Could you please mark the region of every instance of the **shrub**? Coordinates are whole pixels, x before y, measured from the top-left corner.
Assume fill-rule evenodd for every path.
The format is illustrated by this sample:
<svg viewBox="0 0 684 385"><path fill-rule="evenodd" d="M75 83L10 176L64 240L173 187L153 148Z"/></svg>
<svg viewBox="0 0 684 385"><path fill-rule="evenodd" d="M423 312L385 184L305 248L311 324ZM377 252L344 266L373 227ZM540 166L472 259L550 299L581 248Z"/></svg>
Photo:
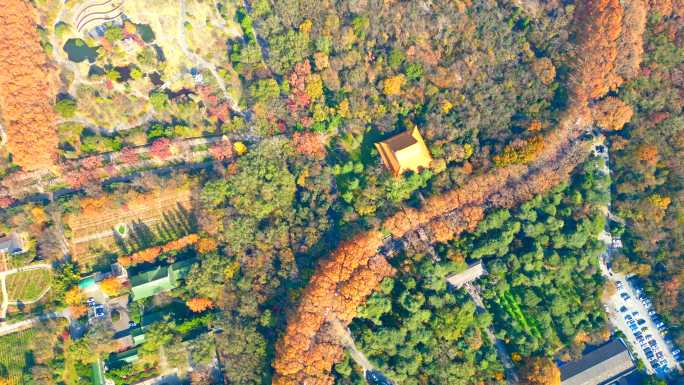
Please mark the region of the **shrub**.
<svg viewBox="0 0 684 385"><path fill-rule="evenodd" d="M75 115L76 109L76 101L72 99L68 98L64 98L56 102L55 109L62 117L67 118L71 118Z"/></svg>

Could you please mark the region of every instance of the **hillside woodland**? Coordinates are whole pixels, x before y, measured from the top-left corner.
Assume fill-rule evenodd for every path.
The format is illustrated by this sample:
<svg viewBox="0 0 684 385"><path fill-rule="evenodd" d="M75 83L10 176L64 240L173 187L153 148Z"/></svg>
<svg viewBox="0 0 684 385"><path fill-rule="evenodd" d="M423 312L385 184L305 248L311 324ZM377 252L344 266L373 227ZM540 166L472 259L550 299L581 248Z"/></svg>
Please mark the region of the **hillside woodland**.
<svg viewBox="0 0 684 385"><path fill-rule="evenodd" d="M684 26L681 0L474 1L466 0L402 1L359 0L135 1L122 21L103 23L100 30L82 35L72 23L77 2L9 0L0 18L0 101L1 124L8 141L0 154L0 231L24 234L27 249L0 264L0 269L39 263L54 265L49 293L37 304L9 307L10 323L45 311L64 310L90 328L75 339L63 322L51 322L6 341L25 339L23 360L2 361L19 353L0 346L0 385L79 385L94 382L93 367L106 363L106 377L118 385L135 383L174 368L190 384L359 385L367 382L339 330L347 330L370 364L399 384L504 384L508 374L492 339L501 339L523 384L560 384L559 363L580 357L586 348L609 339L612 330L600 299L609 291L599 269L599 256L606 250L598 235L607 227L625 246L612 262L613 269L636 274L679 345L684 345L684 183L681 152L684 145ZM125 345L112 327L121 314L93 323L79 281L96 273L111 272L113 262L128 270L128 282L108 278L98 283L103 292L126 303L136 345ZM433 158L431 167L395 177L387 171L373 145L393 135L418 127ZM489 274L477 280L484 308L479 308L466 290L449 288L444 278L480 260ZM130 282L148 274L170 277L164 291L140 299ZM608 165L591 150L600 143L609 150Z"/></svg>
<svg viewBox="0 0 684 385"><path fill-rule="evenodd" d="M682 223L683 186L682 151L684 92L682 78L684 67L684 53L682 42L684 35L681 8L663 6L649 13L644 42L644 59L638 75L620 89L617 95L624 103L633 106L634 116L626 127L610 136L611 149L615 154L615 203L618 215L625 223L611 223L616 232L621 234L625 245L624 257L617 261L624 271L637 273L642 279L642 283L655 301L659 311L665 315L670 322L677 325L675 332L679 342L684 342L683 305L684 260L681 255L684 239Z"/></svg>

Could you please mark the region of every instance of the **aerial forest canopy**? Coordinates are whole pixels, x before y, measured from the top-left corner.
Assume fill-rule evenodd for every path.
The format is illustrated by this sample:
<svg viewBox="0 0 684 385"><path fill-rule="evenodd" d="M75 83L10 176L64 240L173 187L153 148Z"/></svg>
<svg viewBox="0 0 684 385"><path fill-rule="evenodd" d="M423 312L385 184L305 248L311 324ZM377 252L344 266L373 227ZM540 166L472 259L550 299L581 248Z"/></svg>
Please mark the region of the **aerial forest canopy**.
<svg viewBox="0 0 684 385"><path fill-rule="evenodd" d="M235 385L488 384L559 385L564 364L579 359L610 339L627 341L639 373L676 379L646 357L634 333L656 334L672 365L677 347L684 345L683 171L684 123L684 3L680 0L473 1L315 0L8 0L0 19L0 137L0 385L79 385L101 381L127 385L173 373L190 385L231 384ZM624 286L656 320L629 334Z"/></svg>

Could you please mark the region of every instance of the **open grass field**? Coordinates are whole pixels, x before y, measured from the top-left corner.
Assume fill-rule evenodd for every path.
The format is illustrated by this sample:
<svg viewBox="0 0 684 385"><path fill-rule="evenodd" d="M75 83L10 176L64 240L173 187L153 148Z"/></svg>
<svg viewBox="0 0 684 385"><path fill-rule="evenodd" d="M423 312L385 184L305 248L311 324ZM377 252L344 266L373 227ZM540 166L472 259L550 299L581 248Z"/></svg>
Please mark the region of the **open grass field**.
<svg viewBox="0 0 684 385"><path fill-rule="evenodd" d="M125 254L131 250L123 251L122 246L137 242L144 249L145 238L157 236L161 232L161 228L168 228L170 223L175 223L181 220L186 220L192 211L190 187L178 187L180 188L162 190L131 197L122 203L105 202L84 209L82 213L67 216L65 222L71 231L70 242L73 257L80 262L85 262L103 253L108 252L119 254ZM125 224L129 230L124 237L116 230Z"/></svg>
<svg viewBox="0 0 684 385"><path fill-rule="evenodd" d="M0 378L7 380L9 385L23 385L22 379L23 373L28 372L33 364L33 357L29 348L31 339L34 333L31 328L24 331L0 337Z"/></svg>
<svg viewBox="0 0 684 385"><path fill-rule="evenodd" d="M35 270L20 272L7 276L6 281L10 301L14 301L31 302L37 300L44 291L50 286L51 280L51 271L44 269L38 269L40 270Z"/></svg>

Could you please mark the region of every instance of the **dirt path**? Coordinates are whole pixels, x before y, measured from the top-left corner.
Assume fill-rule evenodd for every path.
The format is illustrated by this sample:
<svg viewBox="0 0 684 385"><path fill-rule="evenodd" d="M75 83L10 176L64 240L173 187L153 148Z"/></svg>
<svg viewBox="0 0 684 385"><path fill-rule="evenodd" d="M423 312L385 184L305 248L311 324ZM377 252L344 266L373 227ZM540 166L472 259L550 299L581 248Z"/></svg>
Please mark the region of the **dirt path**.
<svg viewBox="0 0 684 385"><path fill-rule="evenodd" d="M42 314L42 315L25 320L9 324L0 324L0 336L2 336L25 330L45 321L60 318L70 319L69 312L66 310L59 312L51 312Z"/></svg>
<svg viewBox="0 0 684 385"><path fill-rule="evenodd" d="M503 342L495 336L492 325L484 330L491 344L496 348L497 356L504 366L507 383L513 385L518 383L519 379L514 370L514 365ZM475 284L470 283L466 283L465 288L478 308L478 311L482 313L487 313L488 311L485 306L480 294L480 287Z"/></svg>
<svg viewBox="0 0 684 385"><path fill-rule="evenodd" d="M228 93L227 90L224 79L219 75L215 65L209 62L189 49L185 33L186 11L186 4L185 0L179 0L179 5L178 34L177 40L181 49L188 59L194 62L197 67L207 69L216 80L223 95L229 104L232 111L241 115L242 111L238 105Z"/></svg>
<svg viewBox="0 0 684 385"><path fill-rule="evenodd" d="M353 338L350 333L348 328L342 325L339 320L334 320L330 322L332 331L338 338L340 342L349 352L353 360L363 368L365 372L375 369L363 352L359 351L356 347Z"/></svg>

